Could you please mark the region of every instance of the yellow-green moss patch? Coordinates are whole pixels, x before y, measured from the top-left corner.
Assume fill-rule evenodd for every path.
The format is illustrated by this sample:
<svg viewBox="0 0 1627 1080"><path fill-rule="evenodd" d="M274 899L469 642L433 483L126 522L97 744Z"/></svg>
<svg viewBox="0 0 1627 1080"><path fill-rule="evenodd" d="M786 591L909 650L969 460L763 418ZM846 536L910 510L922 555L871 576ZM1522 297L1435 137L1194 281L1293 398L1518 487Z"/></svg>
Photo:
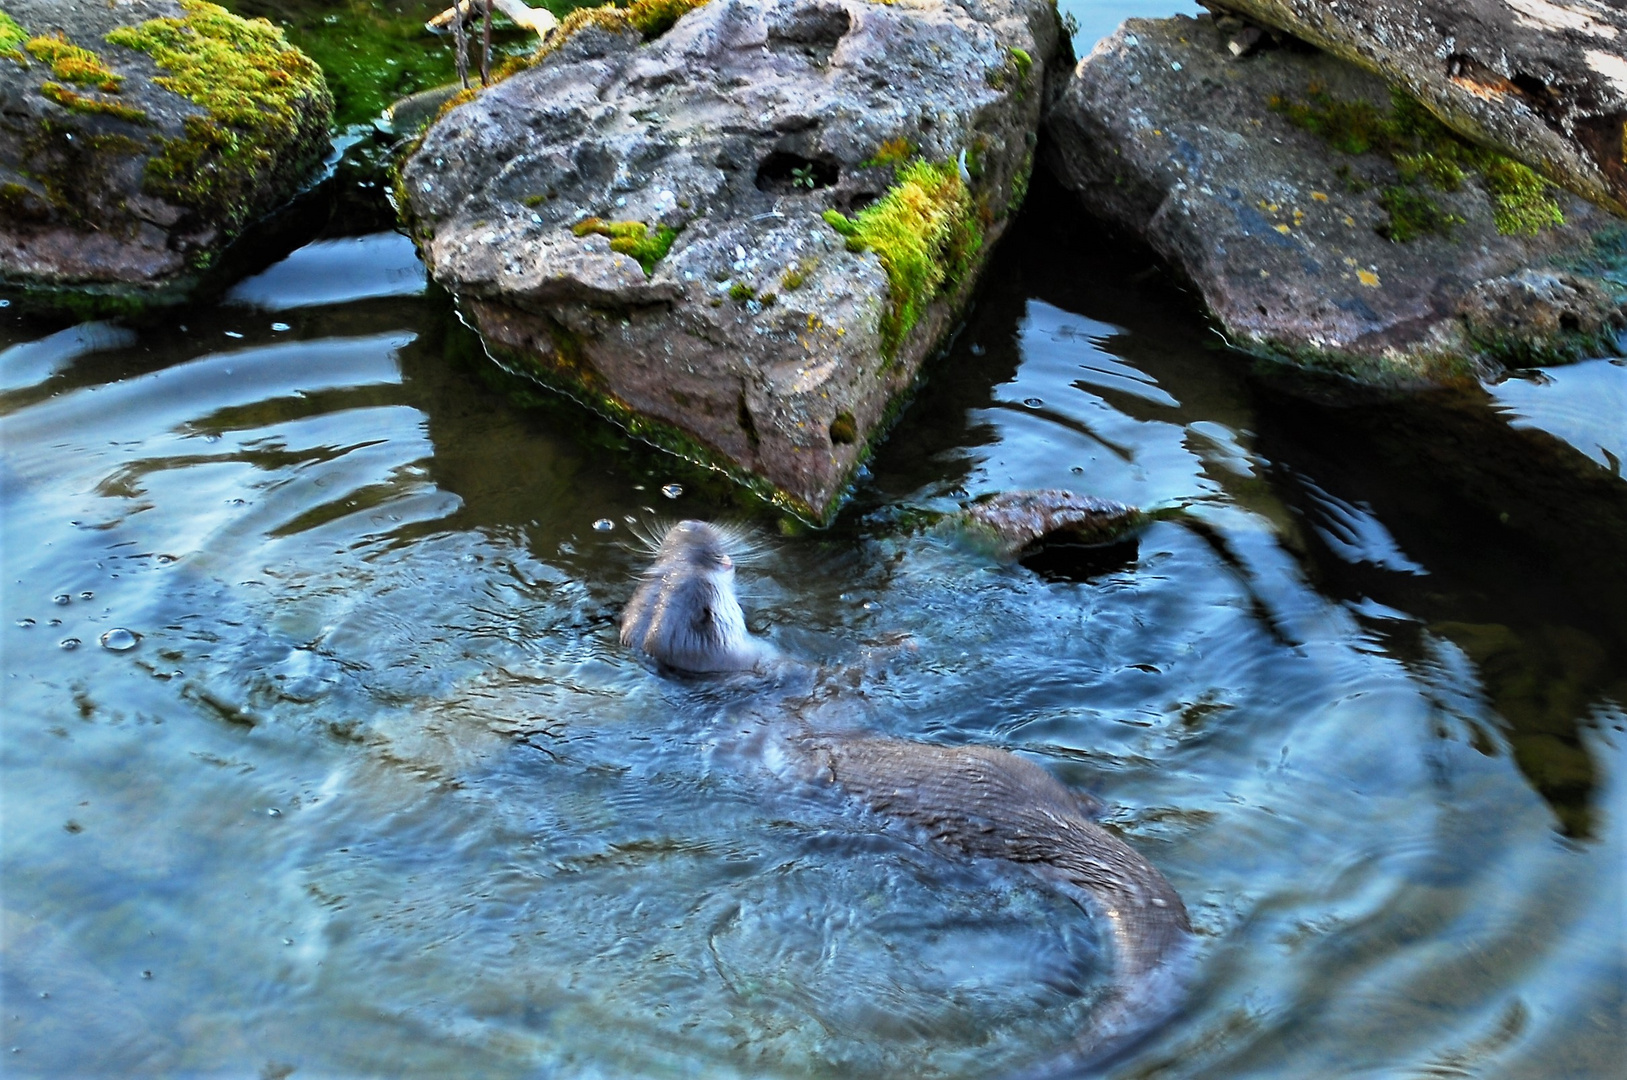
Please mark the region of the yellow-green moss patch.
<svg viewBox="0 0 1627 1080"><path fill-rule="evenodd" d="M660 225L652 232L646 223L639 221L607 222L592 216L573 226L573 233L578 236L599 235L610 237L610 250L634 257L642 266L647 276L653 273L654 265L669 252L678 232L670 226Z"/></svg>
<svg viewBox="0 0 1627 1080"><path fill-rule="evenodd" d="M123 78L112 71L95 52L73 44L64 35L37 36L27 41L25 47L29 53L51 66L52 73L57 80L109 92L118 92Z"/></svg>
<svg viewBox="0 0 1627 1080"><path fill-rule="evenodd" d="M883 142L871 158L861 163L861 167L890 167L895 168L904 164L916 154L917 148L910 140L904 137L894 137Z"/></svg>
<svg viewBox="0 0 1627 1080"><path fill-rule="evenodd" d="M891 360L925 309L946 285L953 287L963 279L981 247L982 233L971 197L954 162L935 164L919 159L900 170L897 182L885 195L850 218L834 210L825 211L824 220L846 238L851 249L875 251L889 278L890 303L881 320L882 355Z"/></svg>
<svg viewBox="0 0 1627 1080"><path fill-rule="evenodd" d="M1467 142L1444 125L1420 103L1398 90L1391 90L1391 106L1387 113L1368 101L1335 99L1324 87L1312 83L1303 102L1274 95L1267 104L1294 125L1319 136L1336 149L1351 156L1374 151L1387 157L1395 164L1402 184L1384 189L1378 201L1390 216L1382 231L1396 243L1431 233L1446 235L1463 219L1442 209L1427 190L1456 191L1470 174L1478 174L1492 207L1495 226L1502 234L1534 234L1543 228L1564 225L1564 217L1549 182L1524 165L1494 151ZM1359 190L1346 169L1340 170L1349 188Z"/></svg>
<svg viewBox="0 0 1627 1080"><path fill-rule="evenodd" d="M22 47L28 38L28 34L21 25L17 23L13 17L0 10L0 57L8 58L27 67L28 61Z"/></svg>
<svg viewBox="0 0 1627 1080"><path fill-rule="evenodd" d="M148 118L144 110L118 100L77 92L56 82L48 81L41 85L40 93L49 100L74 112L89 115L105 115L135 123L144 123Z"/></svg>
<svg viewBox="0 0 1627 1080"><path fill-rule="evenodd" d="M321 149L332 104L318 67L289 44L279 30L264 19L244 20L205 0L182 0L183 18L158 18L108 33L108 42L145 52L166 72L153 81L203 107L207 115L187 117L184 136L165 140L161 152L149 161L143 186L152 193L219 218L232 229L262 207L257 205L267 192L290 186Z"/></svg>

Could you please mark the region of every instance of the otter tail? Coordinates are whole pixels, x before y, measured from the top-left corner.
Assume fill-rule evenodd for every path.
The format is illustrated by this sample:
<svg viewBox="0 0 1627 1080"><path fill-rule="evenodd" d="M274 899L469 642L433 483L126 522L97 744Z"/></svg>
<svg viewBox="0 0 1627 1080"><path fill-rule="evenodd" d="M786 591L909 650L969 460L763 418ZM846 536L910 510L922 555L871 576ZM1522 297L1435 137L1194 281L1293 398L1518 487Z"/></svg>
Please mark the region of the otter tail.
<svg viewBox="0 0 1627 1080"><path fill-rule="evenodd" d="M1086 841L1083 852L1065 851L1053 862L1031 867L1066 894L1111 926L1115 957L1113 985L1092 1014L1089 1024L1064 1049L1017 1073L1010 1080L1056 1080L1097 1075L1131 1052L1177 1012L1185 998L1192 965L1190 924L1183 903L1165 878L1128 845L1092 822L1083 823L1100 834Z"/></svg>
<svg viewBox="0 0 1627 1080"><path fill-rule="evenodd" d="M1043 768L1007 752L975 746L943 747L890 738L825 736L807 738L801 743L822 778L863 799L876 811L915 823L943 842L972 855L1005 859L1035 871L1113 928L1114 985L1086 1028L1067 1048L1019 1076L1024 1080L1049 1080L1093 1074L1123 1056L1173 1014L1184 997L1191 938L1188 915L1178 894L1162 874L1134 849L1093 821L1080 801Z"/></svg>

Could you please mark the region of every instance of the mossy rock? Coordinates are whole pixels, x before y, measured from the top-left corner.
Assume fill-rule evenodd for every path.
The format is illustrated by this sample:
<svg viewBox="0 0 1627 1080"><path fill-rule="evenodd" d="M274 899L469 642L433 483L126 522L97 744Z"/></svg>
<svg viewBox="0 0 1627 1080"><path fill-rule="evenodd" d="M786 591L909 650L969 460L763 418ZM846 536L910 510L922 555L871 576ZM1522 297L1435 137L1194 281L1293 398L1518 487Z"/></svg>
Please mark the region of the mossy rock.
<svg viewBox="0 0 1627 1080"><path fill-rule="evenodd" d="M0 41L22 40L0 51L0 193L0 285L35 306L84 311L128 311L182 299L194 290L225 247L251 223L287 201L311 175L326 151L332 103L320 70L266 20L246 20L202 0L152 0L113 7L96 0L0 0L6 20L0 23Z"/></svg>
<svg viewBox="0 0 1627 1080"><path fill-rule="evenodd" d="M393 188L405 222L435 280L456 294L491 351L525 373L569 393L641 438L718 469L792 514L818 524L830 521L855 473L901 409L924 362L946 341L1021 197L1033 164L1044 79L1063 46L1051 0L992 0L984 5L765 0L761 3L639 0L567 16L551 40L494 86L451 101L406 151Z"/></svg>

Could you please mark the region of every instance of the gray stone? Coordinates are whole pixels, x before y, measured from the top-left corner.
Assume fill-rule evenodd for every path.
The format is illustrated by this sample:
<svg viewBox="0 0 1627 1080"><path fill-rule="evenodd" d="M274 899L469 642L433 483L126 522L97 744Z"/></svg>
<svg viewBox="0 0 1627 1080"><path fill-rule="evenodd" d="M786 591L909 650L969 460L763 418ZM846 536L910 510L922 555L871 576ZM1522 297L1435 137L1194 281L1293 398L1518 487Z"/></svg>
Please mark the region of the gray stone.
<svg viewBox="0 0 1627 1080"><path fill-rule="evenodd" d="M126 308L183 298L222 249L251 221L286 201L308 177L326 151L331 100L319 69L265 21L244 22L211 5L184 5L170 0L4 0L1 9L20 25L27 39L0 49L0 283L45 306ZM107 41L108 33L160 18L187 20L177 39L188 44L202 35L226 42L230 54L274 66L277 80L264 94L244 96L231 71L211 66L206 80L257 121L225 120L162 81L178 73L157 63L149 50ZM59 39L92 53L106 74L92 77L46 54L39 39Z"/></svg>
<svg viewBox="0 0 1627 1080"><path fill-rule="evenodd" d="M1141 236L1191 280L1234 345L1380 383L1440 382L1493 373L1503 364L1571 359L1612 349L1623 311L1617 218L1552 186L1543 197L1563 213L1564 225L1503 234L1482 175L1471 170L1454 192L1402 179L1393 155L1347 154L1289 120L1281 106L1319 92L1325 100L1370 102L1381 115L1393 108L1385 81L1336 57L1293 43L1238 59L1229 47L1235 35L1206 17L1129 21L1083 60L1048 114L1049 165L1092 211ZM1384 201L1393 190L1427 199L1458 223L1402 242Z"/></svg>
<svg viewBox="0 0 1627 1080"><path fill-rule="evenodd" d="M1627 8L1608 0L1222 0L1214 6L1238 11L1376 72L1422 101L1457 130L1537 168L1574 191L1625 214L1627 206Z"/></svg>
<svg viewBox="0 0 1627 1080"><path fill-rule="evenodd" d="M1144 512L1123 504L1062 489L1039 489L1004 492L973 503L948 520L953 527L982 540L1001 558L1016 558L1028 550L1045 543L1097 545L1122 541L1149 519Z"/></svg>
<svg viewBox="0 0 1627 1080"><path fill-rule="evenodd" d="M1046 63L1063 41L1049 0L914 0L889 4L852 0L711 0L650 43L613 23L562 26L563 42L537 63L448 112L430 128L401 171L397 195L432 276L451 290L498 359L577 396L648 440L728 471L802 517L824 521L928 356L950 330L980 268L1020 200L1032 165ZM897 183L896 165L876 158L902 150L965 181L966 266L927 294L912 327L889 342L884 323L896 319L897 292L875 250L854 250L823 213L855 214ZM678 230L670 251L649 266L582 225L589 218Z"/></svg>

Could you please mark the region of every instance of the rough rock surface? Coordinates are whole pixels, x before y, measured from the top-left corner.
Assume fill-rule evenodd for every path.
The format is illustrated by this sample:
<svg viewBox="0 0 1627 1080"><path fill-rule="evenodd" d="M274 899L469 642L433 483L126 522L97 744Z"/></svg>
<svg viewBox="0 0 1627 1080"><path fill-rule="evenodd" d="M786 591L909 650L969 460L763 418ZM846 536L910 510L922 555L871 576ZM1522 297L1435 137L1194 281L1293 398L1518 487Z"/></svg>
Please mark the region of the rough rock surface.
<svg viewBox="0 0 1627 1080"><path fill-rule="evenodd" d="M1091 545L1116 542L1147 521L1147 516L1135 507L1062 489L1040 489L1005 492L973 503L952 520L958 527L985 537L1001 557L1014 558L1038 543L1055 542Z"/></svg>
<svg viewBox="0 0 1627 1080"><path fill-rule="evenodd" d="M7 35L0 47L0 287L20 288L36 299L56 298L78 306L137 305L180 296L243 225L286 200L326 152L331 101L318 68L265 21L247 22L196 0L0 0L0 35ZM152 47L113 43L107 35L140 31L155 19L179 20L169 36L187 57L163 64ZM237 59L225 68L214 66L224 51ZM202 65L192 72L177 70L195 59Z"/></svg>
<svg viewBox="0 0 1627 1080"><path fill-rule="evenodd" d="M1398 159L1377 152L1347 153L1289 119L1284 102L1369 101L1374 117L1394 108L1385 82L1347 62L1296 43L1235 58L1228 45L1235 34L1208 17L1129 21L1083 60L1048 114L1049 165L1090 209L1143 237L1192 281L1235 345L1378 382L1448 381L1509 363L1571 359L1611 350L1623 316L1619 221L1597 207L1549 185L1541 196L1565 221L1536 231L1500 232L1484 176L1469 169L1455 191L1402 177ZM1429 201L1445 224L1397 243L1396 219L1384 203L1392 192ZM1440 130L1462 154L1484 153Z"/></svg>
<svg viewBox="0 0 1627 1080"><path fill-rule="evenodd" d="M1627 206L1627 7L1613 0L1220 0L1219 6L1238 11L1377 72L1421 100L1456 129L1536 167L1573 190L1625 214Z"/></svg>
<svg viewBox="0 0 1627 1080"><path fill-rule="evenodd" d="M1045 64L1063 41L1050 0L710 0L654 40L590 23L537 64L452 110L431 127L402 170L397 196L432 276L455 293L492 351L506 362L566 390L650 440L724 469L806 518L824 520L928 354L942 341L985 258L1025 191L1036 139ZM883 202L911 159L927 163L964 196L952 227L971 229L962 272L924 291L917 318L898 318L900 293L874 249L857 250L821 215ZM618 222L677 231L670 250L644 264L608 231Z"/></svg>

